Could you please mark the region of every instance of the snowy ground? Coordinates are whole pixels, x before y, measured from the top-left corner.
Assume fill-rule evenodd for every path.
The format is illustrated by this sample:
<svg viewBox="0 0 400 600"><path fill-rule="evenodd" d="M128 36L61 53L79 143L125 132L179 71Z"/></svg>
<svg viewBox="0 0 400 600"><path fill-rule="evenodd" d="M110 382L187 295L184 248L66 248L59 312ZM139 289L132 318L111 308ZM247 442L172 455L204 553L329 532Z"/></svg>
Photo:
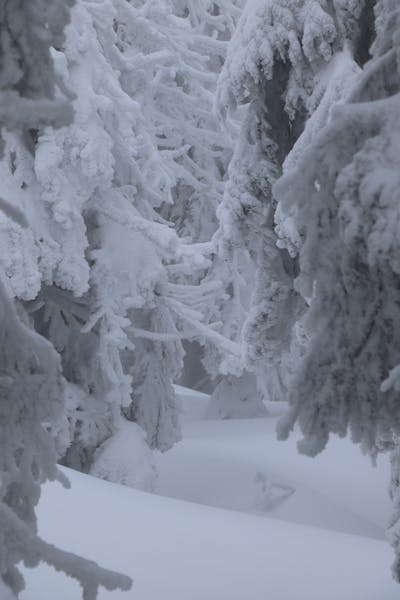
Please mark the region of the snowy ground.
<svg viewBox="0 0 400 600"><path fill-rule="evenodd" d="M180 389L184 410L184 434L182 442L156 460L159 474L154 495L67 470L73 488L68 491L55 484L45 486L39 510L40 532L46 540L95 560L104 566L131 575L135 581L129 593L101 593L101 599L179 600L398 600L400 589L390 578L391 549L384 540L384 528L390 509L386 491L389 474L385 460L374 470L351 444L342 440L334 440L323 455L313 460L298 456L294 439L284 443L275 441L275 417L255 420L227 421L205 421L202 417L208 397ZM79 590L73 582L45 567L26 572L27 591L21 594L21 600L79 600ZM121 453L126 453L126 440L121 446Z"/></svg>

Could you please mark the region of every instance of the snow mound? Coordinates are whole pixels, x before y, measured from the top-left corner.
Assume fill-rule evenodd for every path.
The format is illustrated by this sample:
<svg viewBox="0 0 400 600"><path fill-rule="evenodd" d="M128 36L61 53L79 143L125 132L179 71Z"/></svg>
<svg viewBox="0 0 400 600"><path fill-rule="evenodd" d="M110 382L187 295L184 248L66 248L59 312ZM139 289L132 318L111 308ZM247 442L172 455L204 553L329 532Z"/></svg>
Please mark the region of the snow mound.
<svg viewBox="0 0 400 600"><path fill-rule="evenodd" d="M214 420L217 419L247 419L267 416L267 410L256 389L254 383L254 377L250 374L246 373L240 377L233 377L225 378L218 384L213 393L207 406L206 413L206 418Z"/></svg>
<svg viewBox="0 0 400 600"><path fill-rule="evenodd" d="M146 491L152 491L156 480L156 470L152 452L146 442L144 431L136 424L132 422L122 421L119 430L98 449L90 473L94 476L115 483Z"/></svg>

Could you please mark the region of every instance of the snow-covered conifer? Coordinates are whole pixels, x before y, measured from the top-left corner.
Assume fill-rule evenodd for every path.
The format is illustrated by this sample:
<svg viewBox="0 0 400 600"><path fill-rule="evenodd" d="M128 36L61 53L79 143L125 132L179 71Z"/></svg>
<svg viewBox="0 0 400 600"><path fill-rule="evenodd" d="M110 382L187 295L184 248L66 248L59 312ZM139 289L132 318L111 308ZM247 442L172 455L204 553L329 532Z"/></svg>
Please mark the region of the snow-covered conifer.
<svg viewBox="0 0 400 600"><path fill-rule="evenodd" d="M294 327L306 305L292 283L297 275L297 262L278 239L276 224L281 237L292 231L289 220L282 223L272 187L283 171L289 171L317 131L329 121L331 107L344 99L348 89L359 69L357 63L364 55L365 36L358 25L370 8L368 3L291 0L287 2L264 0L253 0L248 2L231 43L219 82L218 103L221 114L226 117L243 104L247 104L240 134L230 167L223 201L218 212L221 227L216 235L221 273L229 299L223 305L224 313L231 312L235 326L227 335L243 341L244 366L261 374L269 381L275 379L279 388L286 377L284 371L291 370L290 354L298 351L299 342Z"/></svg>
<svg viewBox="0 0 400 600"><path fill-rule="evenodd" d="M396 335L398 261L396 240L398 167L398 109L399 67L396 53L398 41L399 10L394 3L383 1L377 4L377 38L372 47L373 59L365 67L347 102L333 111L330 125L319 134L291 172L286 174L276 185L275 192L283 213L292 215L295 233L291 241L299 257L299 272L295 287L310 304L304 323L309 340L309 345L294 383L292 398L293 406L281 430L283 436L296 419L305 433L304 450L314 454L324 447L331 431L344 436L350 427L352 438L370 452L375 453L377 442L398 431L400 424L396 410L395 372L391 372L399 362L400 341Z"/></svg>
<svg viewBox="0 0 400 600"><path fill-rule="evenodd" d="M216 82L227 52L228 43L240 14L242 0L227 0L191 2L184 0L171 0L167 2L156 0L143 0L135 4L123 2L118 4L120 16L118 22L119 46L127 59L128 69L121 79L124 90L141 105L146 124L161 161L160 175L163 179L160 197L160 214L174 224L178 234L195 242L208 242L217 227L216 210L222 199L227 165L231 153L232 139L226 128L222 128L213 110ZM185 344L186 349L193 359L189 368L185 368L185 379L192 385L196 380L193 365L199 370L201 351L198 344ZM204 274L198 269L188 277L194 284Z"/></svg>
<svg viewBox="0 0 400 600"><path fill-rule="evenodd" d="M287 174L276 184L275 193L280 203L282 215L292 219L295 226L291 249L299 257L299 273L295 286L310 305L303 321L309 339L306 351L293 382L290 410L280 424L280 435L285 438L296 421L305 435L299 449L313 456L324 448L332 432L344 436L349 431L354 442L373 455L383 448L398 445L400 422L398 408L400 341L397 331L399 296L398 225L400 78L399 50L400 8L395 0L380 0L376 5L376 38L371 49L372 59L365 66L347 102L333 111L330 125L319 134L291 172ZM398 483L399 453L397 448L392 455L392 493L394 508L389 534L397 556L393 574L399 580L399 487Z"/></svg>
<svg viewBox="0 0 400 600"><path fill-rule="evenodd" d="M100 569L95 564L58 549L44 542L37 536L35 508L40 495L40 484L49 479L62 479L56 467L57 452L51 429L64 410L64 387L58 355L48 342L31 329L25 311L9 297L9 291L0 284L0 368L1 372L0 395L0 441L1 449L0 474L0 582L17 595L24 586L24 580L17 566L21 561L32 568L42 561L78 580L83 589L83 597L88 600L95 600L100 584L109 589L129 589L130 579ZM34 157L36 132L43 125L59 127L69 121L73 113L68 103L57 94L56 79L50 52L50 45L62 43L64 27L68 18L68 2L53 2L50 7L47 2L36 0L29 3L0 3L2 60L0 68L0 123L3 140L11 136ZM29 222L17 195L1 199L2 220L9 220L15 231L29 227ZM2 161L13 162L4 143ZM2 273L3 282L7 279L7 273ZM3 192L11 192L6 185Z"/></svg>
<svg viewBox="0 0 400 600"><path fill-rule="evenodd" d="M237 1L229 0L191 2L186 0L142 0L135 4L118 0L115 4L118 11L117 30L119 45L129 65L128 71L122 75L122 83L128 94L140 103L149 131L160 154L163 166L164 186L162 197L162 214L174 223L179 236L189 236L193 241L208 241L216 228L215 212L224 192L222 181L230 154L230 139L220 126L212 109L217 78L226 54L228 42L240 13Z"/></svg>
<svg viewBox="0 0 400 600"><path fill-rule="evenodd" d="M89 469L97 447L118 427L121 408L128 419L135 419L146 432L151 446L166 449L180 436L173 382L182 367L182 339L204 337L207 331L198 308L208 300L210 285L199 286L192 284L209 265L202 246L181 241L174 230L162 217L158 208L171 199L176 181L176 162L159 142L166 136L158 131L162 123L168 123L155 106L151 113L153 81L149 65L157 64L171 46L178 57L174 41L157 29L159 6L137 6L124 0L87 2L80 0L73 9L64 46L53 52L58 74L65 88L78 91L74 101L75 119L72 124L57 130L49 128L40 131L34 169L39 196L49 216L49 235L42 237L42 246L51 239L57 251L47 259L40 293L30 305L36 328L51 341L62 357L63 372L68 382L69 416L60 426L59 440L73 438L63 462L81 469ZM141 42L135 32L146 33L145 40L150 46L138 51L130 41ZM166 104L171 107L173 93Z"/></svg>
<svg viewBox="0 0 400 600"><path fill-rule="evenodd" d="M96 448L118 427L121 408L131 404L132 377L122 359L122 352L134 351L133 335L127 333L132 322L127 313L144 308L149 310L156 287L165 276L162 260L168 261L174 254L177 238L154 212L154 206L158 204L161 184L158 168L162 166L145 127L139 104L126 94L120 82L121 72L127 69L114 27L119 15L111 2L81 2L73 8L64 47L54 56L65 87L79 90L74 104L75 120L71 125L58 130L47 129L39 137L35 172L53 221L64 230L68 247L64 249L70 271L56 269L32 307L36 328L50 339L61 355L64 375L69 383L70 401L68 427L72 440L64 460L69 465L85 469L89 468Z"/></svg>

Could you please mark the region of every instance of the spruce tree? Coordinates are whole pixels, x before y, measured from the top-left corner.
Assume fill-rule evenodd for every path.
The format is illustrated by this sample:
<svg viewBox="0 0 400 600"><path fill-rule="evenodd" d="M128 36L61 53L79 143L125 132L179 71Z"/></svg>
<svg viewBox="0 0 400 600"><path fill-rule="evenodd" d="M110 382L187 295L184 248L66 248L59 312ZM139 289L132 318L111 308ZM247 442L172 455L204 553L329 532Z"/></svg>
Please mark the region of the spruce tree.
<svg viewBox="0 0 400 600"><path fill-rule="evenodd" d="M306 349L292 383L289 411L279 425L280 438L285 438L297 422L304 436L299 445L301 451L313 456L324 449L332 433L343 437L349 433L353 441L373 457L382 450L392 449L392 494L394 510L389 529L389 538L397 554L392 573L400 581L399 553L399 441L400 422L398 409L400 341L397 331L399 298L398 227L400 73L399 54L400 8L395 0L377 0L375 8L375 20L369 3L359 21L360 39L369 39L369 46L358 53L367 60L361 73L354 79L352 88L345 102L332 110L328 125L320 130L296 162L296 166L275 184L274 191L283 220L291 223L291 232L282 238L284 244L298 260L299 271L294 285L309 305L302 321L307 335ZM376 32L373 44L368 32Z"/></svg>
<svg viewBox="0 0 400 600"><path fill-rule="evenodd" d="M218 211L220 226L217 235L220 278L224 283L229 302L221 303L223 313L233 314L234 327L226 329L226 335L243 343L243 366L256 372L270 398L281 397L303 344L303 333L296 325L307 305L293 284L299 270L297 259L291 252L290 244L283 242L293 230L290 219L282 219L273 190L274 184L284 172L290 172L304 149L329 120L332 106L343 101L359 68L365 37L360 25L368 8L368 3L292 0L286 1L254 0L247 4L231 43L219 83L218 102L221 115L227 120L232 113L245 112L238 141L229 169L224 199Z"/></svg>
<svg viewBox="0 0 400 600"><path fill-rule="evenodd" d="M21 561L27 566L32 567L43 561L76 579L83 587L83 597L87 600L95 600L100 584L109 589L129 589L130 579L100 569L95 564L58 549L38 538L35 508L40 495L40 486L45 480L64 479L56 467L57 451L51 430L64 411L64 387L59 358L50 343L33 331L23 307L11 298L11 287L0 284L0 336L1 340L0 429L1 458L0 463L0 583L3 594L17 594L24 588L24 580L17 566ZM72 112L69 101L58 87L49 47L62 43L64 27L69 16L69 2L53 2L50 7L46 1L36 0L29 3L0 2L0 15L2 62L0 68L0 123L3 142L1 161L10 164L16 156L8 153L7 138L13 137L17 146L25 148L26 156L35 156L37 132L43 126L58 128L72 119ZM11 230L28 229L30 224L24 210L22 195L12 194L12 188L4 187L10 196L0 202L3 223L8 219ZM7 273L2 273L2 280L7 281Z"/></svg>
<svg viewBox="0 0 400 600"><path fill-rule="evenodd" d="M185 91L189 83L197 90L199 70L190 71L190 59L198 66L203 62L178 43L179 38L188 44L188 21L183 17L173 17L172 6L155 3L134 4L124 0L78 2L73 9L64 44L53 52L59 78L65 88L77 91L74 101L75 119L73 123L56 131L50 128L40 130L34 166L35 181L50 224L40 247L55 245L56 251L45 263L47 269L39 279L40 292L29 305L36 329L50 340L61 356L64 375L68 382L68 419L61 421L57 435L66 448L62 462L79 469L89 470L96 450L118 427L122 411L125 417L136 421L145 431L151 447L167 450L179 437L179 422L173 383L181 372L183 355L182 340L207 337L207 329L202 323L202 306L208 302L209 285L196 285L209 265L209 249L188 239L181 239L164 217L163 207L174 197L179 178L186 171L177 156L181 141L176 140L176 110L181 110L182 121L194 134L201 129L194 121L194 97ZM178 75L171 76L172 65L180 61L187 82L181 90Z"/></svg>

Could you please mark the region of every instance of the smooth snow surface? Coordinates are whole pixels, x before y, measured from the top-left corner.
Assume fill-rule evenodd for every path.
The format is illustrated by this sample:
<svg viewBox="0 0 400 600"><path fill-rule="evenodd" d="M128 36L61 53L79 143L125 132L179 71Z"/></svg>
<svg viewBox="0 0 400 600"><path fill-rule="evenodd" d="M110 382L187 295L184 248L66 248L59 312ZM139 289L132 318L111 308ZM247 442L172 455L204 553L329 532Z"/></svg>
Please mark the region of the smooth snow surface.
<svg viewBox="0 0 400 600"><path fill-rule="evenodd" d="M3 600L15 600L15 595L11 592L9 588L7 587L0 581L0 599Z"/></svg>
<svg viewBox="0 0 400 600"><path fill-rule="evenodd" d="M205 417L206 409L210 399L209 395L203 393L198 391L188 389L188 388L178 385L173 385L178 398L181 412L181 420L183 423L192 421L203 420Z"/></svg>
<svg viewBox="0 0 400 600"><path fill-rule="evenodd" d="M267 418L254 420L202 422L187 424L184 429L184 439L169 452L158 456L158 479L156 483L156 491L161 494L194 502L243 511L260 511L277 518L339 531L384 539L386 523L390 515L390 502L387 490L389 479L389 466L382 456L378 468L373 468L368 459L361 455L359 449L346 440L332 440L326 452L314 459L299 455L294 441L280 442L276 440L275 430L276 420Z"/></svg>
<svg viewBox="0 0 400 600"><path fill-rule="evenodd" d="M55 484L45 486L39 508L40 533L48 541L97 561L103 566L129 574L135 581L130 593L100 591L100 599L178 600L398 600L399 589L390 576L391 550L383 538L384 525L390 506L386 494L388 467L384 460L376 470L346 440L334 440L324 455L317 459L299 457L293 442L276 442L274 430L277 418L233 421L201 421L199 416L208 399L195 393L196 410L192 410L190 393L181 389L181 404L186 416L182 441L170 451L157 457L158 469L157 496L67 470L73 488L66 490ZM26 571L27 590L21 594L21 600L79 600L80 594L77 585L46 567Z"/></svg>

